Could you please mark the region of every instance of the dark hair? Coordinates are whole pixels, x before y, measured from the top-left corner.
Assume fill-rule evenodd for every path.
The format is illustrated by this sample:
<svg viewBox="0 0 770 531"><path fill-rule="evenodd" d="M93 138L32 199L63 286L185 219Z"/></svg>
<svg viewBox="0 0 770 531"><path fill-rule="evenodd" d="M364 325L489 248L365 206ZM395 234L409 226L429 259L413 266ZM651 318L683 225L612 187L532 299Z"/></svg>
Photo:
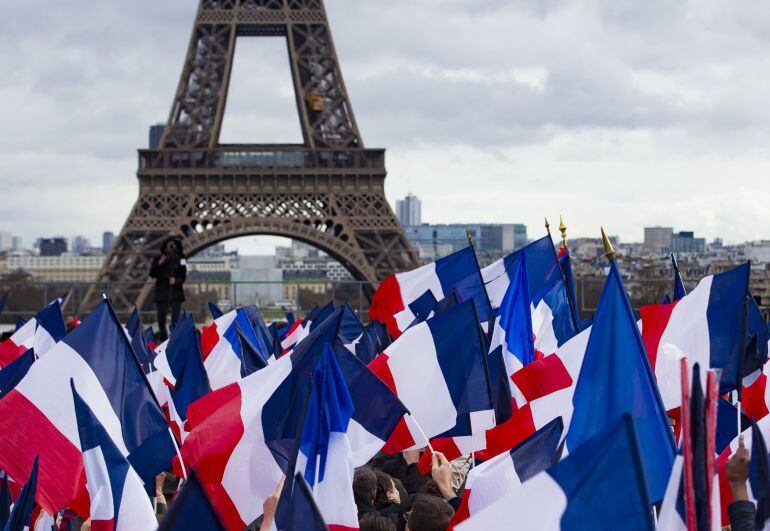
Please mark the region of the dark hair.
<svg viewBox="0 0 770 531"><path fill-rule="evenodd" d="M442 496L441 492L436 482L431 477L419 488L418 492L441 498Z"/></svg>
<svg viewBox="0 0 770 531"><path fill-rule="evenodd" d="M355 469L353 480L353 489L355 502L358 507L373 507L373 503L377 490L377 477L371 468L367 466L363 466Z"/></svg>
<svg viewBox="0 0 770 531"><path fill-rule="evenodd" d="M375 504L386 504L390 502L388 495L394 488L394 483L392 477L388 474L379 470L375 470L375 473L377 481L377 486L375 500Z"/></svg>
<svg viewBox="0 0 770 531"><path fill-rule="evenodd" d="M174 242L176 250L180 257L181 258L185 258L182 243L180 238L176 237L168 237L163 243L161 247L161 253L165 252L166 247L169 242Z"/></svg>
<svg viewBox="0 0 770 531"><path fill-rule="evenodd" d="M397 531L397 529L393 522L390 518L372 513L370 513L365 515L360 519L359 524L360 531Z"/></svg>
<svg viewBox="0 0 770 531"><path fill-rule="evenodd" d="M418 494L415 498L410 512L407 526L410 531L445 531L454 513L454 511L448 503L441 498L435 496L424 494Z"/></svg>

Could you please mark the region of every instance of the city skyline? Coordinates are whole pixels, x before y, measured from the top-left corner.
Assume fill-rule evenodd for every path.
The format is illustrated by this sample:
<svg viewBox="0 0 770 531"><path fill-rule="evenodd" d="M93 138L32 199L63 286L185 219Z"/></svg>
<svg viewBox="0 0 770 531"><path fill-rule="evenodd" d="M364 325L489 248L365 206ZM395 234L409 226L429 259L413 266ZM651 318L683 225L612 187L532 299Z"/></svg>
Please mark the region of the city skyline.
<svg viewBox="0 0 770 531"><path fill-rule="evenodd" d="M409 190L424 199L423 217L434 223L525 223L534 237L545 216L553 221L563 214L573 236L596 236L600 224L626 241L639 240L642 227L657 224L691 229L710 240L719 235L728 243L762 239L769 221L770 190L763 185L770 155L765 98L768 76L763 57L770 39L762 30L770 19L770 6L756 5L737 10L716 4L707 6L587 2L535 3L468 0L440 6L433 1L380 3L328 0L327 8L350 96L367 146L388 148L386 192L391 204ZM0 170L5 193L14 199L0 214L0 226L30 242L39 234L82 234L95 241L91 227L118 232L137 194L135 149L147 145L147 127L167 117L196 3L179 0L161 3L103 4L86 21L66 22L77 15L64 5L52 3L42 20L36 7L22 3L9 6L14 21L0 44L13 75L0 80L6 124ZM248 134L247 126L254 123L289 137L297 123L283 120L286 108L293 113L284 57L267 56L264 69L235 79L228 139ZM239 108L238 92L247 93L260 93L258 110ZM396 39L391 33L395 23L401 28Z"/></svg>

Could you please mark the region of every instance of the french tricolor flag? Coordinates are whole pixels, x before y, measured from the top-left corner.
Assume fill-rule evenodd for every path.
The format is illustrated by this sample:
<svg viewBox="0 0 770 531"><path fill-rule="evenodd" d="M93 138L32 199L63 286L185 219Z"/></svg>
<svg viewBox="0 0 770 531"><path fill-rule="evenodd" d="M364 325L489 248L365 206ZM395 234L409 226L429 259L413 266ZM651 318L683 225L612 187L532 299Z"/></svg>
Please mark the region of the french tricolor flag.
<svg viewBox="0 0 770 531"><path fill-rule="evenodd" d="M294 473L299 472L312 488L314 499L330 531L342 531L358 529L357 511L352 489L354 466L353 454L347 431L355 407L340 369L337 365L331 346L327 344L313 372L312 385L308 399L300 438L297 443L295 464L286 477L294 478ZM277 516L278 528L289 529L283 519Z"/></svg>
<svg viewBox="0 0 770 531"><path fill-rule="evenodd" d="M0 400L0 430L4 435L0 440L0 467L14 477L26 477L31 469L34 456L39 454L41 467L37 501L50 515L68 505L87 515L88 500L77 498L84 492L85 476L75 413L72 407L70 381L74 379L78 391L120 451L128 460L146 484L151 484L158 473L168 467L175 452L165 419L153 397L122 328L107 301L103 301L84 321L41 358L34 362L24 378Z"/></svg>
<svg viewBox="0 0 770 531"><path fill-rule="evenodd" d="M509 451L472 468L467 476L462 501L452 520L452 525L456 525L507 495L515 493L522 483L549 468L559 460L563 426L561 419L557 418L552 421Z"/></svg>
<svg viewBox="0 0 770 531"><path fill-rule="evenodd" d="M188 408L187 417L191 430L181 449L185 463L195 470L222 522L230 529L241 529L261 515L263 502L274 490L280 479L286 473L302 419L302 410L308 395L308 381L326 346L331 346L355 407L346 430L346 437L350 443L354 465L359 466L367 462L385 445L393 452L405 449L414 443L405 425L406 410L394 395L352 354L340 345L335 345L342 310L338 309L293 350L261 370L203 397ZM370 407L374 401L379 407Z"/></svg>
<svg viewBox="0 0 770 531"><path fill-rule="evenodd" d="M651 506L647 493L633 421L627 416L605 432L571 452L569 456L525 482L511 493L507 493L457 526L458 531L485 531L502 528L506 523L515 522L516 528L541 530L614 529L654 529Z"/></svg>
<svg viewBox="0 0 770 531"><path fill-rule="evenodd" d="M248 315L243 308L229 312L217 319L210 325L202 329L201 338L201 348L204 364L212 390L218 389L236 381L241 378L242 356L241 346L237 331L237 326L249 341L251 345L256 346L260 344ZM264 362L268 361L263 352Z"/></svg>
<svg viewBox="0 0 770 531"><path fill-rule="evenodd" d="M59 300L57 299L35 315L36 316L23 324L11 337L0 343L0 369L4 368L28 350L33 349L37 357L42 356L67 334Z"/></svg>
<svg viewBox="0 0 770 531"><path fill-rule="evenodd" d="M647 306L640 308L643 341L658 384L665 408L670 410L680 406L681 398L680 371L680 359L686 356L690 364L697 363L705 369L721 369L720 393L725 393L737 388L741 382L740 364L746 344L746 326L749 268L746 263L729 271L703 278L692 292L672 303Z"/></svg>
<svg viewBox="0 0 770 531"><path fill-rule="evenodd" d="M105 530L126 531L154 529L157 524L153 509L141 480L83 399L77 392L73 380L72 385L72 393L88 493L90 500L90 513L91 529L98 531Z"/></svg>
<svg viewBox="0 0 770 531"><path fill-rule="evenodd" d="M440 301L451 293L455 294L459 301L474 300L481 320L487 322L490 311L489 304L473 247L468 247L434 262L410 271L395 274L385 278L373 296L369 312L370 318L384 323L393 338L398 338L414 321L417 313L412 306L427 290L431 292L436 301Z"/></svg>
<svg viewBox="0 0 770 531"><path fill-rule="evenodd" d="M529 244L482 269L481 272L492 308L497 309L502 307L504 299L520 268L519 263L524 261L528 287L527 292L530 299L531 321L536 350L546 355L556 352L557 347L562 345L579 331L571 308L566 284L550 237L546 236Z"/></svg>
<svg viewBox="0 0 770 531"><path fill-rule="evenodd" d="M496 424L488 376L485 364L486 351L473 301L469 300L409 329L367 366L393 391L409 410L409 427L412 434L423 432L429 438L451 439L451 445L456 447L451 454L463 455L486 447L485 432ZM417 441L420 435L413 435Z"/></svg>

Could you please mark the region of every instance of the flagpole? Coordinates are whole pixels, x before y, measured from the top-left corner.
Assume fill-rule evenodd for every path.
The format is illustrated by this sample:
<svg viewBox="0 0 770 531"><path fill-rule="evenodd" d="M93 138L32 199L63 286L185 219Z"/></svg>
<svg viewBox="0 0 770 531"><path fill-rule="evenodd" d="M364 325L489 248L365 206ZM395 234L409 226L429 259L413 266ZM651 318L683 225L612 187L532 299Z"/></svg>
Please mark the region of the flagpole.
<svg viewBox="0 0 770 531"><path fill-rule="evenodd" d="M168 430L177 455L179 459L182 471L183 477L186 481L187 477L186 467L178 445L175 437L169 425Z"/></svg>
<svg viewBox="0 0 770 531"><path fill-rule="evenodd" d="M413 420L415 426L426 441L427 442L427 446L431 453L434 453L434 451L431 444L429 439L422 428L419 423L414 416L410 413L408 413L410 418Z"/></svg>
<svg viewBox="0 0 770 531"><path fill-rule="evenodd" d="M491 312L492 306L484 282L475 249L470 231L466 227L466 236L470 247L472 251L482 285L483 291L488 304L488 307Z"/></svg>

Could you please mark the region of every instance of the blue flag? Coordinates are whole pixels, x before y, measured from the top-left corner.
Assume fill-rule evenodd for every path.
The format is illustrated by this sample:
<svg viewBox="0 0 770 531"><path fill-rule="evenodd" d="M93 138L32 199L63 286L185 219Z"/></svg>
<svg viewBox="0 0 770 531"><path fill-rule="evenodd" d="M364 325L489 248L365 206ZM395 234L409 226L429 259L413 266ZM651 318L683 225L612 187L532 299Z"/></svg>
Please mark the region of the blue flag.
<svg viewBox="0 0 770 531"><path fill-rule="evenodd" d="M532 320L530 308L530 302L529 285L526 260L519 260L513 278L503 299L499 311L499 327L504 333L504 355L514 355L524 367L535 360Z"/></svg>
<svg viewBox="0 0 770 531"><path fill-rule="evenodd" d="M1 316L9 296L9 292L7 291L1 295L0 298L0 314Z"/></svg>
<svg viewBox="0 0 770 531"><path fill-rule="evenodd" d="M633 419L642 452L642 461L650 498L654 503L663 499L675 454L675 444L666 413L640 335L639 330L614 259L608 274L588 341L583 362L573 397L574 412L566 439L571 451L604 430L628 412Z"/></svg>
<svg viewBox="0 0 770 531"><path fill-rule="evenodd" d="M301 475L297 473L294 480L294 487L291 494L288 508L286 512L287 516L286 529L301 529L305 531L327 531L328 528L313 498L312 493L307 483Z"/></svg>
<svg viewBox="0 0 770 531"><path fill-rule="evenodd" d="M672 265L674 272L674 295L673 300L676 301L684 297L686 293L682 279L675 256L674 256L672 252L671 257Z"/></svg>
<svg viewBox="0 0 770 531"><path fill-rule="evenodd" d="M161 522L158 531L179 531L193 529L198 529L210 531L224 531L224 527L220 522L207 496L194 471L190 469L186 480Z"/></svg>
<svg viewBox="0 0 770 531"><path fill-rule="evenodd" d="M9 519L10 515L11 506L13 502L10 491L7 474L3 474L2 483L0 486L0 527L4 528Z"/></svg>
<svg viewBox="0 0 770 531"><path fill-rule="evenodd" d="M22 489L14 505L3 531L22 531L30 526L30 519L34 507L37 484L38 470L38 457L35 457L33 465L29 479Z"/></svg>

